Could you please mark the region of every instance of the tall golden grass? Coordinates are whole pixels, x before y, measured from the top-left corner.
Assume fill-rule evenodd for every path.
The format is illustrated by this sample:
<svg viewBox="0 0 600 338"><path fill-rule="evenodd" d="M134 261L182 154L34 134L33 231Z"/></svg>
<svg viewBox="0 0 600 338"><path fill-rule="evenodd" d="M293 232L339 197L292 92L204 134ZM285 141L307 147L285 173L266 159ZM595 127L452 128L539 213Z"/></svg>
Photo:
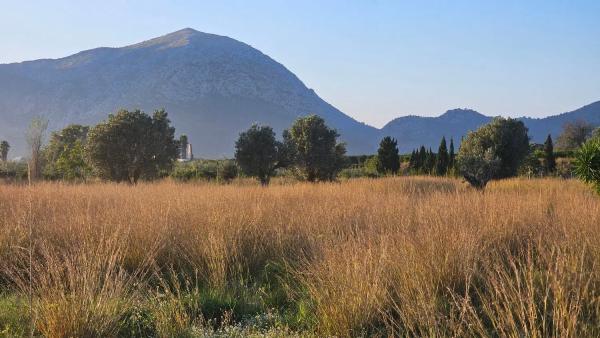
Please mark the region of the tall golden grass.
<svg viewBox="0 0 600 338"><path fill-rule="evenodd" d="M492 182L484 193L470 189L456 179L410 178L360 179L328 184L275 184L266 188L248 184L181 184L166 182L133 186L109 184L76 185L41 183L31 187L0 185L0 294L16 297L31 314L34 332L48 337L144 335L144 324L157 336L191 335L191 329L242 321L242 308L283 314L278 323L289 333L323 336L425 336L600 337L600 199L578 181L551 179L527 180L518 179ZM230 307L215 307L203 300L219 298Z"/></svg>

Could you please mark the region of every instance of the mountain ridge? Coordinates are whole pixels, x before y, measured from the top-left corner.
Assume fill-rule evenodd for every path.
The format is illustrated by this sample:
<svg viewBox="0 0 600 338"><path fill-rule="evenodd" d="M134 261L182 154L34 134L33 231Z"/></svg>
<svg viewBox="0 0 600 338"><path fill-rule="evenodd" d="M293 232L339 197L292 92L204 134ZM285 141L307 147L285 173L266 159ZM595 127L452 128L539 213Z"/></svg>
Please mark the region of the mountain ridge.
<svg viewBox="0 0 600 338"><path fill-rule="evenodd" d="M159 108L166 108L179 133L186 133L195 145L196 152L207 157L231 156L238 133L256 122L272 125L278 134L299 116L316 113L339 130L350 151L356 153L370 152L378 129L352 119L322 99L284 66L251 46L228 37L185 29L164 36L122 47L102 47L84 51L59 59L47 59L0 65L0 123L8 127L0 131L15 143L15 150L24 149L22 134L27 123L33 116L42 114L50 118L52 129L58 129L69 123L93 124L105 119L107 114L122 108L151 110ZM6 83L20 83L16 87Z"/></svg>
<svg viewBox="0 0 600 338"><path fill-rule="evenodd" d="M394 119L379 129L353 119L322 99L282 64L252 46L226 36L200 32L188 27L175 32L122 47L98 47L60 58L35 60L0 65L0 138L7 139L13 144L13 153L23 152L25 148L23 135L28 122L33 116L44 115L51 121L50 130L57 130L70 123L93 124L105 119L108 114L122 108L131 109L138 108L150 112L155 109L166 108L178 132L187 134L197 154L204 157L221 157L232 156L234 143L240 131L247 129L253 123L261 123L273 126L278 135L298 117L313 113L320 115L341 134L341 140L347 143L349 154L374 153L381 137L390 135L398 139L400 150L404 152L421 145L436 147L442 135L457 140L468 131L492 119L468 108L451 109L437 117L404 116ZM590 117L593 123L600 124L600 100L574 111L540 119L521 117L530 128L534 141L549 133L556 134L565 121Z"/></svg>
<svg viewBox="0 0 600 338"><path fill-rule="evenodd" d="M434 117L424 117L413 115L403 116L392 120L380 129L382 135L396 137L401 151L407 152L423 145L427 147L437 148L442 137L451 138L456 142L469 131L474 130L491 121L496 116L488 116L474 110L465 108L455 108ZM532 142L543 143L549 133L555 140L560 133L564 123L579 120L583 120L600 127L600 100L571 111L540 118L535 118L523 116L516 119L524 122L529 131Z"/></svg>

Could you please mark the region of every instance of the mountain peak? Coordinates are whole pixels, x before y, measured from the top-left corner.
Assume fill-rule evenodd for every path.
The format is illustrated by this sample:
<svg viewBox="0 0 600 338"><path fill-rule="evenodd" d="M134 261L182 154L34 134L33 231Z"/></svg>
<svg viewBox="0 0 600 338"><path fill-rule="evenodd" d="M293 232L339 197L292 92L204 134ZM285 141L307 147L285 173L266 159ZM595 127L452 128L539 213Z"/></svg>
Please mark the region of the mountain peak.
<svg viewBox="0 0 600 338"><path fill-rule="evenodd" d="M211 35L189 28L185 28L156 38L154 38L128 47L131 48L143 48L150 47L169 48L173 48L182 47L188 45L193 37L203 35Z"/></svg>
<svg viewBox="0 0 600 338"><path fill-rule="evenodd" d="M94 124L106 118L106 114L122 108L141 109L150 112L154 109L164 106L178 132L187 134L198 156L216 158L233 155L234 142L241 132L256 122L270 125L278 133L285 129L299 116L314 113L324 118L328 124L337 129L351 154L371 153L377 141L377 130L356 121L321 99L284 66L253 47L229 37L184 28L180 30L136 44L114 48L96 48L56 60L34 61L19 65L8 65L0 70L0 135L10 140L15 154L24 153L23 131L31 117L43 112L51 121L50 129L58 130L69 124Z"/></svg>
<svg viewBox="0 0 600 338"><path fill-rule="evenodd" d="M462 108L458 108L456 109L452 109L445 112L444 114L440 115L440 117L445 118L459 118L480 117L484 117L484 115L476 111L471 109Z"/></svg>

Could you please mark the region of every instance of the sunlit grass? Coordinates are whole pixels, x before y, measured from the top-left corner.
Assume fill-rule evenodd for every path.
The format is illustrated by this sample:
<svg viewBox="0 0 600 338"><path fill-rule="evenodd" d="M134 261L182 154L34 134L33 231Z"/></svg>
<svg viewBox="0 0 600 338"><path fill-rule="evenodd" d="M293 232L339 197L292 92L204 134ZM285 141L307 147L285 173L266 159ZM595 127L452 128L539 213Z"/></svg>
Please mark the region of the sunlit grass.
<svg viewBox="0 0 600 338"><path fill-rule="evenodd" d="M161 182L134 186L107 184L74 185L41 183L33 187L0 185L0 308L0 331L27 332L29 320L16 320L13 312L29 313L28 294L32 295L35 333L51 336L198 336L228 332L228 327L241 335L327 335L348 336L371 335L449 336L600 336L600 199L578 181L552 179L536 180L518 179L492 182L484 193L474 191L456 179L410 178L359 179L327 184L276 182L265 189L247 180L228 185ZM29 282L29 244L33 244L32 286Z"/></svg>

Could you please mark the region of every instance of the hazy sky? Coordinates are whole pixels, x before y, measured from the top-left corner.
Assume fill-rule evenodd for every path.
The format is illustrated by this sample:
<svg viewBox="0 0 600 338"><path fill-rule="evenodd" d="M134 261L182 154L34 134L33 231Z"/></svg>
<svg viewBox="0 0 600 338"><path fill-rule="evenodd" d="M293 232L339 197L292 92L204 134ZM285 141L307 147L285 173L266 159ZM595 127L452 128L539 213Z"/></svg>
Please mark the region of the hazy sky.
<svg viewBox="0 0 600 338"><path fill-rule="evenodd" d="M116 0L92 1L48 0L44 1L0 0L0 63L66 56L81 50L102 46L122 46L165 34L186 27L231 37L250 44L283 64L323 98L354 118L379 127L395 117L411 114L435 116L451 108L472 108L488 115L543 116L571 110L600 99L600 1L531 1L398 1L371 0L355 1L300 0L196 1L173 0L167 1L120 1Z"/></svg>

